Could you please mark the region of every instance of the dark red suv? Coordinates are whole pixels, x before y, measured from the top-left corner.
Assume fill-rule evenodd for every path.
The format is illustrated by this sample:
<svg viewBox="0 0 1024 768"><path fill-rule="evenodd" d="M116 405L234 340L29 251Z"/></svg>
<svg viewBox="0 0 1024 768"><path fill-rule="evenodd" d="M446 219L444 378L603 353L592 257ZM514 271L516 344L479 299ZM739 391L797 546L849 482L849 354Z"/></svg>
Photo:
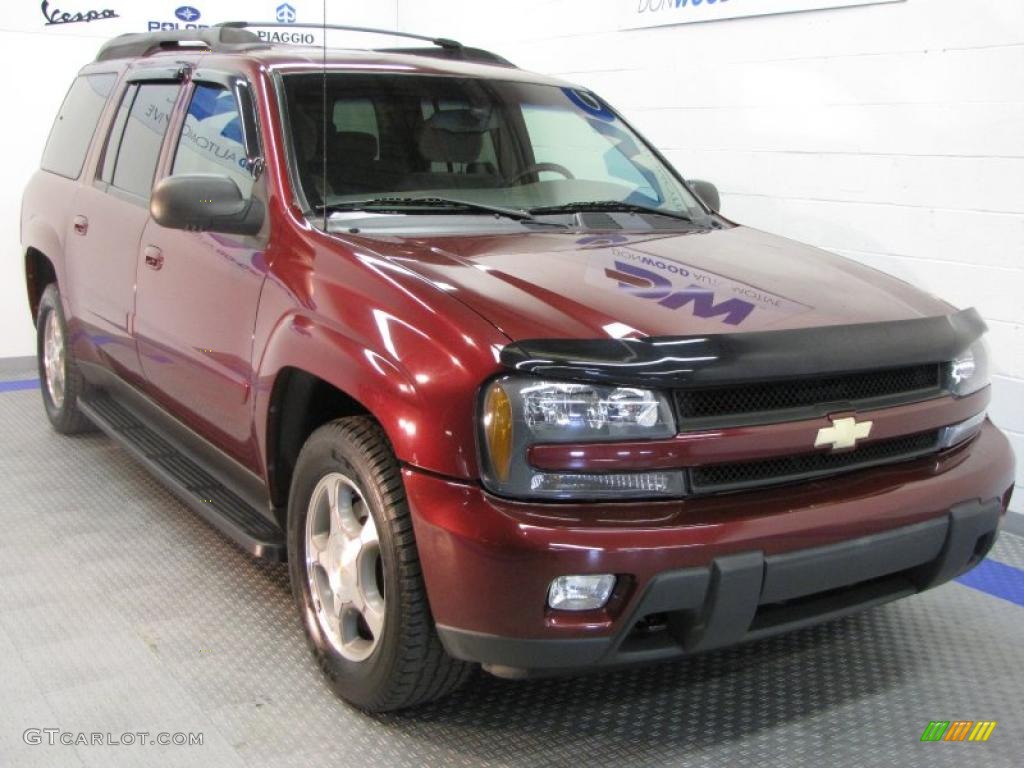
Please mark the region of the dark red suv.
<svg viewBox="0 0 1024 768"><path fill-rule="evenodd" d="M685 180L614 109L591 91L520 70L493 54L443 39L405 50L331 52L269 46L239 23L201 31L123 36L106 45L73 83L23 201L22 235L29 301L37 322L44 405L56 430L68 433L96 425L112 435L210 523L256 556L289 559L296 602L316 657L341 696L368 710L392 709L430 700L458 687L474 667L510 677L673 658L823 621L935 586L977 564L993 543L1013 484L1009 443L985 418L990 385L982 321L904 283L840 257L723 219L714 186Z"/></svg>

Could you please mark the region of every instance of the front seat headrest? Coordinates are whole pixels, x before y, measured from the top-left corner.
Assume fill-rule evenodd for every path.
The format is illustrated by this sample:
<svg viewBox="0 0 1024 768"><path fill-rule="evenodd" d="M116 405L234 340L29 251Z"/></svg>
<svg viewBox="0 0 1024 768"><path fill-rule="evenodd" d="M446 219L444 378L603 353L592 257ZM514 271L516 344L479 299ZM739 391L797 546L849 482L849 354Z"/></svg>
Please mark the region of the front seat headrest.
<svg viewBox="0 0 1024 768"><path fill-rule="evenodd" d="M479 158L485 132L495 127L496 121L492 112L478 109L457 109L439 111L429 117L422 127L419 138L419 150L424 159L432 162L457 163L467 163L475 161Z"/></svg>

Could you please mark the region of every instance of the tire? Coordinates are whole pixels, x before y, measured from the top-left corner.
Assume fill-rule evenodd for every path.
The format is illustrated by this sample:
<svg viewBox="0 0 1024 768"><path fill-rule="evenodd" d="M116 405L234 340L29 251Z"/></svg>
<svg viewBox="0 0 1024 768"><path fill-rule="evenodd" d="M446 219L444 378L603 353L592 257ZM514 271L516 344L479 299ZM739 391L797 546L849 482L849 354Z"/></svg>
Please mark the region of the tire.
<svg viewBox="0 0 1024 768"><path fill-rule="evenodd" d="M70 435L95 430L94 426L78 407L79 399L85 389L85 383L75 362L71 348L58 287L54 282L46 287L41 297L37 315L37 358L42 397L45 410L51 424L58 433Z"/></svg>
<svg viewBox="0 0 1024 768"><path fill-rule="evenodd" d="M380 426L369 417L359 416L333 421L313 432L299 454L290 491L287 527L289 565L292 589L313 655L339 697L369 712L393 711L436 700L461 686L471 676L475 666L448 657L439 640L429 607L399 465Z"/></svg>

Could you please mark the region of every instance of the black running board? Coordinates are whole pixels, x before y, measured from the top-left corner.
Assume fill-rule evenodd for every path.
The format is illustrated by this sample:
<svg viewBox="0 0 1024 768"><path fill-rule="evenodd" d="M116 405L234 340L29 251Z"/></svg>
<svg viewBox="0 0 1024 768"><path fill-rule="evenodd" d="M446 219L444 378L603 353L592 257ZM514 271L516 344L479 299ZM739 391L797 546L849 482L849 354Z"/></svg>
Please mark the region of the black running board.
<svg viewBox="0 0 1024 768"><path fill-rule="evenodd" d="M135 415L132 411L103 391L94 391L79 402L79 407L98 427L121 444L170 490L214 527L254 557L277 561L286 560L286 547L282 531L256 508L226 486L200 464Z"/></svg>

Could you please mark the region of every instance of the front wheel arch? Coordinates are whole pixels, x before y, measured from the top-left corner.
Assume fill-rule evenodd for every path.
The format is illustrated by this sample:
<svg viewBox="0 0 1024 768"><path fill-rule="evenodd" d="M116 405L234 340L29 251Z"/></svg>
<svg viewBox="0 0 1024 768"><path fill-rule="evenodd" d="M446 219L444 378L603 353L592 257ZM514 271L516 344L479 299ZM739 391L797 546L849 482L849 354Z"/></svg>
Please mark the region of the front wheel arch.
<svg viewBox="0 0 1024 768"><path fill-rule="evenodd" d="M367 408L353 397L329 382L300 368L286 367L279 372L272 388L268 413L266 445L267 467L271 498L275 508L284 509L287 503L294 471L300 451L308 439L319 427L336 419L358 415L373 416Z"/></svg>

